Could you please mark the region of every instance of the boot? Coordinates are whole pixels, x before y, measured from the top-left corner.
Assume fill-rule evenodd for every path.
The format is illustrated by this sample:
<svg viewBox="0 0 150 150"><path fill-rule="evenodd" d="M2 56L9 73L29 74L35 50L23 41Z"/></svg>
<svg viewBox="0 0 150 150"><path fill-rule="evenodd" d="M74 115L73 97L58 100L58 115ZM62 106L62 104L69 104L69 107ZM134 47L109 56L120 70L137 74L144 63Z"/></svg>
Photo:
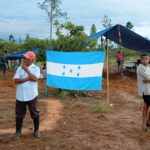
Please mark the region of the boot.
<svg viewBox="0 0 150 150"><path fill-rule="evenodd" d="M20 137L21 133L22 125L23 119L21 118L16 118L16 137Z"/></svg>
<svg viewBox="0 0 150 150"><path fill-rule="evenodd" d="M34 126L34 136L37 137L41 137L41 135L39 129L39 117L34 119L33 118Z"/></svg>

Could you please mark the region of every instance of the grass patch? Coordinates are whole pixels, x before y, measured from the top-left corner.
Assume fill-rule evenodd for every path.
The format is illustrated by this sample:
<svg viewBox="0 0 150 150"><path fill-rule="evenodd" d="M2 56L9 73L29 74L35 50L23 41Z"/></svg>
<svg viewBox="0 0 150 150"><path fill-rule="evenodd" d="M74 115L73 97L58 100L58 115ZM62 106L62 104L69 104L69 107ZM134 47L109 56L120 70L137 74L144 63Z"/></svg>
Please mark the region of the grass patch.
<svg viewBox="0 0 150 150"><path fill-rule="evenodd" d="M61 99L62 100L67 100L70 95L70 92L65 90L63 90L57 94L57 98Z"/></svg>
<svg viewBox="0 0 150 150"><path fill-rule="evenodd" d="M112 107L110 107L110 106L105 103L107 102L102 101L100 102L96 105L91 108L91 111L94 113L107 113L112 111Z"/></svg>

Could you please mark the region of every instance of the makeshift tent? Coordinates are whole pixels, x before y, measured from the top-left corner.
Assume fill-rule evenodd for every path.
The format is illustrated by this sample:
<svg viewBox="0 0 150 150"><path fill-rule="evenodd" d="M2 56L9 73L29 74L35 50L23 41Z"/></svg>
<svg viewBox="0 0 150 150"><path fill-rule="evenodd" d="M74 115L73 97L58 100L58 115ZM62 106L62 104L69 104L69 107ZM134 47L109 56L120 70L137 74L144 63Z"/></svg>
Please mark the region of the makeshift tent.
<svg viewBox="0 0 150 150"><path fill-rule="evenodd" d="M29 50L24 50L22 51L17 53L11 54L4 54L5 58L8 60L15 60L23 58L23 55L27 53L28 51Z"/></svg>
<svg viewBox="0 0 150 150"><path fill-rule="evenodd" d="M29 50L24 50L22 51L17 53L11 54L4 54L5 58L8 60L15 60L23 58L23 55L27 53ZM39 51L39 49L34 49L32 50L34 53L38 53Z"/></svg>
<svg viewBox="0 0 150 150"><path fill-rule="evenodd" d="M143 51L146 52L150 52L150 41L134 32L121 25L116 25L112 27L111 27L97 33L93 34L89 37L88 36L88 40L91 39L97 39L102 36L104 36L106 37L106 41L107 59L107 103L109 104L109 86L109 57L108 42L107 38L108 39L115 42L120 45L126 48L133 50ZM121 51L122 53L122 49L121 47Z"/></svg>
<svg viewBox="0 0 150 150"><path fill-rule="evenodd" d="M117 44L121 44L121 46L122 46L129 49L134 50L149 52L150 52L150 41L134 32L125 27L121 25L115 25L115 26L108 28L104 30L91 35L88 39L93 39L91 38L97 39L102 36L104 36L108 39L117 43ZM121 36L120 38L119 36L119 31Z"/></svg>

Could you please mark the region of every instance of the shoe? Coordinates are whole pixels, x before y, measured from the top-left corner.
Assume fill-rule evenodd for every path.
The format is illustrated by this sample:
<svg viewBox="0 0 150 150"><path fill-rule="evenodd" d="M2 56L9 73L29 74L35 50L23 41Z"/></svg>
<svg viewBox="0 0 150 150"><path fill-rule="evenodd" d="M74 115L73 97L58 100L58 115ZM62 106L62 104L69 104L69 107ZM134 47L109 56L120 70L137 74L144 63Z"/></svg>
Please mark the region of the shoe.
<svg viewBox="0 0 150 150"><path fill-rule="evenodd" d="M21 136L21 132L20 131L16 131L15 137L20 137Z"/></svg>
<svg viewBox="0 0 150 150"><path fill-rule="evenodd" d="M150 123L146 123L146 125L149 129L150 127Z"/></svg>
<svg viewBox="0 0 150 150"><path fill-rule="evenodd" d="M148 123L146 123L146 126L147 130L150 130L150 124Z"/></svg>
<svg viewBox="0 0 150 150"><path fill-rule="evenodd" d="M34 127L34 133L35 137L40 137L41 135L39 129L39 125L40 121L38 116L37 118L33 119Z"/></svg>
<svg viewBox="0 0 150 150"><path fill-rule="evenodd" d="M20 137L21 135L22 125L23 119L17 118L16 119L16 137Z"/></svg>
<svg viewBox="0 0 150 150"><path fill-rule="evenodd" d="M143 126L145 127L142 127L142 130L145 131L143 132L148 131L148 127L147 126Z"/></svg>
<svg viewBox="0 0 150 150"><path fill-rule="evenodd" d="M41 134L39 130L38 130L34 132L34 136L38 138L41 137Z"/></svg>

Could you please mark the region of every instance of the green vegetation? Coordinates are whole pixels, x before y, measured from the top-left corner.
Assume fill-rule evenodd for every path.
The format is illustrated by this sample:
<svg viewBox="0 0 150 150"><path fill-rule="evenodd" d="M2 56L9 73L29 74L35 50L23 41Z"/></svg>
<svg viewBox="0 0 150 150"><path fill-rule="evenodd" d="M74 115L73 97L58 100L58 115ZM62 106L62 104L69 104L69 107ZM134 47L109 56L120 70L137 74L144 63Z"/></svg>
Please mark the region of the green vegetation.
<svg viewBox="0 0 150 150"><path fill-rule="evenodd" d="M94 113L106 113L110 111L110 107L105 103L107 102L102 101L100 102L93 107L92 107L91 111Z"/></svg>
<svg viewBox="0 0 150 150"><path fill-rule="evenodd" d="M70 92L66 90L60 90L62 91L58 93L57 96L60 100L67 100L70 95Z"/></svg>
<svg viewBox="0 0 150 150"><path fill-rule="evenodd" d="M46 39L41 39L33 38L28 35L25 41L20 42L22 43L17 43L16 41L12 42L8 42L1 40L0 41L0 53L4 53L6 50L9 54L10 53L18 52L25 49L31 50L35 48L37 48L41 51L40 52L37 56L37 60L40 61L45 61L45 50L49 49L61 51L73 51L71 52L78 51L89 51L104 50L104 46L103 48L101 44L99 44L97 40L88 41L85 39L89 36L85 33L84 28L84 26L80 26L76 25L71 22L68 22L64 24L59 24L57 21L57 30L56 32L57 38L52 40ZM129 63L132 61L136 61L136 59L138 59L141 52L130 50L124 48L123 50L123 54L125 58L126 58L124 63L128 64ZM121 50L118 48L116 48L110 47L110 66L112 66L116 65L116 61L115 58L117 51Z"/></svg>
<svg viewBox="0 0 150 150"><path fill-rule="evenodd" d="M97 32L97 30L95 24L93 24L90 31L90 35L91 35Z"/></svg>
<svg viewBox="0 0 150 150"><path fill-rule="evenodd" d="M57 22L55 22L55 26L57 26L56 34L57 38L52 40L47 39L43 39L33 38L28 35L27 34L26 40L23 41L18 43L15 41L12 42L12 40L8 42L1 40L0 41L0 53L4 53L4 51L8 51L6 52L10 53L18 52L24 49L33 50L31 49L37 48L42 51L43 51L43 55L40 54L39 57L40 60L44 60L44 58L41 59L41 57L43 57L45 50L49 49L61 51L94 51L97 49L99 49L97 40L88 41L86 40L88 36L85 32L84 30L84 26L80 26L76 25L71 22L68 22L64 24L60 24ZM15 38L13 35L11 37Z"/></svg>
<svg viewBox="0 0 150 150"><path fill-rule="evenodd" d="M138 60L141 53L140 51L135 51L123 48L123 52L122 50L123 54L123 56L125 60L124 59L124 64L131 64L131 62L133 62L137 60L137 58ZM115 60L116 53L121 49L117 48L114 48L116 49L110 49L110 63L109 61L110 66L116 66L116 58Z"/></svg>
<svg viewBox="0 0 150 150"><path fill-rule="evenodd" d="M55 50L66 51L92 51L96 50L98 45L97 40L94 40L90 41L86 40L88 36L85 32L84 30L84 26L80 26L76 25L71 22L68 22L64 24L59 24L57 21L57 30L56 32L57 38L56 40L52 40L51 46L52 46L51 48Z"/></svg>
<svg viewBox="0 0 150 150"><path fill-rule="evenodd" d="M132 30L134 27L134 26L129 20L126 24L126 26L127 28Z"/></svg>

